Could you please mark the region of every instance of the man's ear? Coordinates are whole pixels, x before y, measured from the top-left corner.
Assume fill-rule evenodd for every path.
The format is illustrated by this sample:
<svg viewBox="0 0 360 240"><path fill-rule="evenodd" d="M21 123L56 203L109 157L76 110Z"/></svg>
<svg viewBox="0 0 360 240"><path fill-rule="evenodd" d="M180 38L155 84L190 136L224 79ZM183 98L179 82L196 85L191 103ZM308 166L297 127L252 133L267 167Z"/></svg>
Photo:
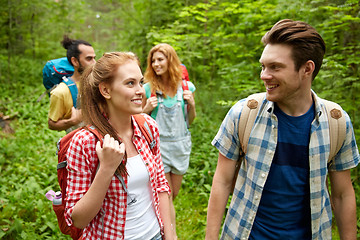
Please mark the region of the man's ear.
<svg viewBox="0 0 360 240"><path fill-rule="evenodd" d="M110 93L110 89L109 85L103 82L102 81L99 85L99 90L102 95L105 99L110 99L111 97Z"/></svg>
<svg viewBox="0 0 360 240"><path fill-rule="evenodd" d="M78 68L79 66L79 62L77 58L73 57L71 57L71 62L73 66Z"/></svg>
<svg viewBox="0 0 360 240"><path fill-rule="evenodd" d="M312 75L315 69L315 64L312 60L308 60L304 65L304 74L308 76L312 77Z"/></svg>

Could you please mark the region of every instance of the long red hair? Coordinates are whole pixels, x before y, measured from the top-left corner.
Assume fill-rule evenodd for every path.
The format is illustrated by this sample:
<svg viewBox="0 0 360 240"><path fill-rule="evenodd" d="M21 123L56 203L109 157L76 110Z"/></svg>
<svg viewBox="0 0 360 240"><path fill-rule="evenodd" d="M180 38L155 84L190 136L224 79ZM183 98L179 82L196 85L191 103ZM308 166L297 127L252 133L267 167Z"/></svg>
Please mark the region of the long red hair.
<svg viewBox="0 0 360 240"><path fill-rule="evenodd" d="M165 86L162 80L161 82L161 77L156 74L152 66L152 59L155 52L161 52L167 58L168 64L169 80L166 87L170 87L172 93L176 93L178 87L182 80L182 71L180 66L181 62L176 52L173 47L166 43L162 43L153 47L150 51L147 58L147 68L144 75L145 81L150 83L151 89L153 91L161 91L165 94Z"/></svg>
<svg viewBox="0 0 360 240"><path fill-rule="evenodd" d="M109 84L113 82L115 77L115 73L118 67L130 61L136 61L140 67L140 63L136 55L130 52L114 52L110 53L106 53L92 66L87 68L82 75L80 94L82 115L85 123L94 126L103 136L108 134L120 142L120 140L116 131L112 126L107 119L107 104L105 99L99 89L99 84L103 82ZM117 170L120 174L126 174L125 162L120 164Z"/></svg>

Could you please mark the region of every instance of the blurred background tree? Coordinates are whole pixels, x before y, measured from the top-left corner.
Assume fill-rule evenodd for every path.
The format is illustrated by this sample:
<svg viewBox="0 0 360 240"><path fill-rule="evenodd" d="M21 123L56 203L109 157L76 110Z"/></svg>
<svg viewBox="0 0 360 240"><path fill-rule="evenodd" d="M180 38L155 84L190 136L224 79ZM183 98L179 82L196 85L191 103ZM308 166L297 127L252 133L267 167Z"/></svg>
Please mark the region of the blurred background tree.
<svg viewBox="0 0 360 240"><path fill-rule="evenodd" d="M47 97L39 102L35 101L44 89L42 85L42 68L47 60L65 56L66 52L60 44L64 33L75 39L84 39L93 44L98 58L106 51L133 51L140 59L143 70L145 70L147 54L153 45L164 41L174 46L182 62L187 66L191 79L197 87L196 96L198 116L192 126L193 148L189 172L185 177L182 191L177 201L180 239L202 239L204 235L207 201L213 175L216 165L217 152L210 144L225 114L234 102L252 93L265 90L259 77L260 71L259 59L262 52L261 36L278 20L286 18L308 22L318 30L328 46L322 69L312 85L319 96L340 103L351 117L358 144L360 143L359 95L360 89L360 5L358 0L246 0L242 1L234 0L82 0L78 1L64 0L0 0L0 114L14 118L12 125L16 132L13 137L0 135L0 217L0 239L24 239L63 238L56 228L56 221L48 203L42 199L29 204L29 200L51 187L56 187L55 145L48 145L62 135L48 130L46 124L48 104ZM359 169L353 169L352 178L356 191L360 190ZM360 229L360 211L358 211L358 228ZM19 202L17 196L26 196ZM356 205L360 207L359 197Z"/></svg>

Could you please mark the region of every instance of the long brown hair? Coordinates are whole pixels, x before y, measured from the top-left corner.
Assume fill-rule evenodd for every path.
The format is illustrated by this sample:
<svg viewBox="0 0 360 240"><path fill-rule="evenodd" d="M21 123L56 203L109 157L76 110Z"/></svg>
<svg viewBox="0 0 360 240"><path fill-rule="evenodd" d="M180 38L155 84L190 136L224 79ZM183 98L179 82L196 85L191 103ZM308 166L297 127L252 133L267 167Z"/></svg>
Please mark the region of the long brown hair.
<svg viewBox="0 0 360 240"><path fill-rule="evenodd" d="M130 52L114 52L110 53L106 53L92 66L87 68L82 75L81 80L80 96L81 100L81 109L83 118L85 123L94 126L103 136L108 134L120 142L120 140L116 131L109 122L106 116L108 116L106 100L100 92L99 88L99 84L103 82L109 84L113 82L118 67L130 61L136 61L140 67L140 63L136 55ZM121 163L117 170L121 174L126 174L125 164Z"/></svg>
<svg viewBox="0 0 360 240"><path fill-rule="evenodd" d="M164 93L165 86L161 80L161 77L156 74L152 66L152 59L155 52L161 52L167 59L168 63L169 81L167 86L175 93L182 79L181 62L176 52L173 47L166 43L162 43L153 47L150 51L147 58L147 68L144 75L145 81L150 83L151 89L153 91L161 91Z"/></svg>

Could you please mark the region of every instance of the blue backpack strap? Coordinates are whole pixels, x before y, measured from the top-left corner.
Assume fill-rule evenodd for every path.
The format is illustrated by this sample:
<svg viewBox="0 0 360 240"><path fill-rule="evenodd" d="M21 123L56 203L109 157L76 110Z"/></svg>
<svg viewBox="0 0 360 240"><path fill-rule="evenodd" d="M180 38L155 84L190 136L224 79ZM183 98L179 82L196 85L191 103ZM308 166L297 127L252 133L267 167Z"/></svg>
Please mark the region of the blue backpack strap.
<svg viewBox="0 0 360 240"><path fill-rule="evenodd" d="M70 91L72 98L73 102L73 106L76 108L77 107L77 103L78 89L74 81L69 77L70 78L63 77L63 80L62 80L68 87Z"/></svg>

